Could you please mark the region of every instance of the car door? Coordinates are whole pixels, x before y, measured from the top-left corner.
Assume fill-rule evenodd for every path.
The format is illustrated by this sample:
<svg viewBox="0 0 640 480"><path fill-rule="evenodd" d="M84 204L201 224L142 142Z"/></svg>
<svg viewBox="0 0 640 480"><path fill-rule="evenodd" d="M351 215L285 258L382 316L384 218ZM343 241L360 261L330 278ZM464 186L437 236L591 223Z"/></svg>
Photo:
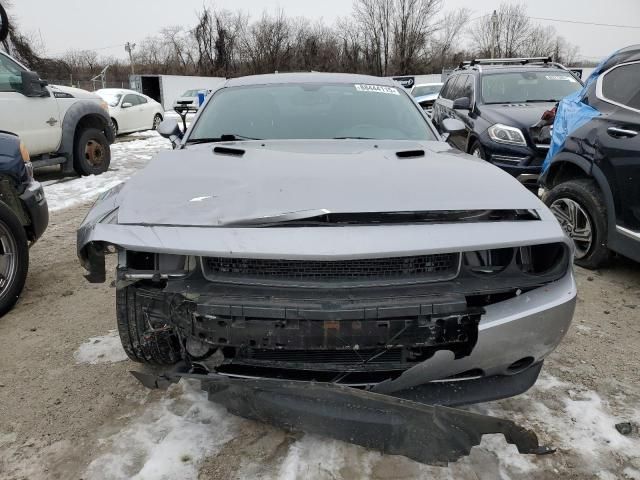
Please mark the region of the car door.
<svg viewBox="0 0 640 480"><path fill-rule="evenodd" d="M46 96L38 97L27 97L22 93L23 89L21 72L27 70L9 57L0 52L0 129L12 132L19 135L31 155L38 155L57 151L62 136L61 122L58 104L51 90L46 88Z"/></svg>
<svg viewBox="0 0 640 480"><path fill-rule="evenodd" d="M609 113L599 118L598 139L603 155L595 161L608 177L613 192L616 209L616 222L619 227L640 233L640 82L640 61L617 66L602 75L598 81L597 90L598 97L613 107Z"/></svg>
<svg viewBox="0 0 640 480"><path fill-rule="evenodd" d="M450 94L458 77L453 75L448 78L443 87L438 98L434 104L433 115L432 119L439 131L442 132L442 122L444 119L449 117L449 109L451 106L451 99Z"/></svg>
<svg viewBox="0 0 640 480"><path fill-rule="evenodd" d="M453 109L453 102L458 99L465 98L469 101L468 105L473 107L474 95L474 77L470 74L464 74L459 76L459 80L455 83L454 95L452 99L451 117L458 119L464 123L466 128L465 131L454 133L450 135L448 142L460 150L466 151L469 133L473 128L473 119L470 117L471 109Z"/></svg>
<svg viewBox="0 0 640 480"><path fill-rule="evenodd" d="M136 118L136 130L147 130L152 127L153 119L152 109L151 105L145 97L140 95L137 95L138 104L135 108Z"/></svg>
<svg viewBox="0 0 640 480"><path fill-rule="evenodd" d="M132 94L127 94L123 96L120 104L119 121L119 128L120 132L130 132L135 130L138 123L137 115L139 112L135 109L138 105L138 95Z"/></svg>

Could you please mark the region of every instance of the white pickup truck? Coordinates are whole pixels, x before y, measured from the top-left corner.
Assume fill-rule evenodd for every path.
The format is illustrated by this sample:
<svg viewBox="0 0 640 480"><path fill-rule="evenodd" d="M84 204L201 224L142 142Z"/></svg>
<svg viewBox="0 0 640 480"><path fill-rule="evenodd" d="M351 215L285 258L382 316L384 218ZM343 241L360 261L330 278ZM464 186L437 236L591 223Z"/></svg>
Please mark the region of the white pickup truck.
<svg viewBox="0 0 640 480"><path fill-rule="evenodd" d="M60 164L64 173L70 174L76 172L81 175L101 174L108 169L110 161L110 145L114 140L114 133L111 127L107 104L96 95L80 89L58 86L50 86L37 75L4 52L0 51L0 129L16 133L24 143L31 157L34 168Z"/></svg>

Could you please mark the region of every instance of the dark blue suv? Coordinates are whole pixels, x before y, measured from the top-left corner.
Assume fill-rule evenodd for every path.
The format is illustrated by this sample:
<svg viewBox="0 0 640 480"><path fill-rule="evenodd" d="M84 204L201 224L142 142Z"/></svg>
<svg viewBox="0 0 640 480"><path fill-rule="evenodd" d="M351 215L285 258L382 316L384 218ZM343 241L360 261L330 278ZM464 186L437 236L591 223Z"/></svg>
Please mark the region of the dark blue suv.
<svg viewBox="0 0 640 480"><path fill-rule="evenodd" d="M433 122L442 133L442 123L445 118L457 118L467 126L465 130L451 135L447 141L461 150L484 159L507 171L527 185L537 189L537 180L550 143L550 126L541 126L539 122L546 111L553 109L560 99L582 88L582 83L572 72L548 58L520 58L516 59L486 59L464 62L451 73L434 105Z"/></svg>

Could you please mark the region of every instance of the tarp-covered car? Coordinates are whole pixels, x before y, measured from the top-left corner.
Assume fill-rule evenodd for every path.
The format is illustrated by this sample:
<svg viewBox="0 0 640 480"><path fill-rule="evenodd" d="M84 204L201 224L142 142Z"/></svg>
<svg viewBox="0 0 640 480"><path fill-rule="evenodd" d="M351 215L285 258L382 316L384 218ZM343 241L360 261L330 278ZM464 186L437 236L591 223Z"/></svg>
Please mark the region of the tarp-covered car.
<svg viewBox="0 0 640 480"><path fill-rule="evenodd" d="M122 343L131 360L152 364L197 363L216 375L335 383L438 404L455 405L510 396L526 390L535 382L545 357L554 350L568 330L577 296L572 270L572 245L547 207L506 172L446 145L417 104L390 80L366 76L310 73L256 76L229 80L211 95L184 136L169 119L159 129L174 140L177 149L160 153L143 171L101 197L78 230L78 254L91 282L105 280L104 253L117 250L117 320Z"/></svg>

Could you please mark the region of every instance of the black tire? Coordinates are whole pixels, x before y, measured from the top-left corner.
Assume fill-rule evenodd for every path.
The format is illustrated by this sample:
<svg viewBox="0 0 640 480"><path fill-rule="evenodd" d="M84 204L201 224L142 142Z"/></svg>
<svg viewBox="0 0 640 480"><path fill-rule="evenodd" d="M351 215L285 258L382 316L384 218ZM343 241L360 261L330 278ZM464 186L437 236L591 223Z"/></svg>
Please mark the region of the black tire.
<svg viewBox="0 0 640 480"><path fill-rule="evenodd" d="M29 262L29 253L28 242L24 227L11 209L4 203L0 201L0 258L4 257L8 252L7 261L1 261L0 276L0 317L13 308L22 292L27 277Z"/></svg>
<svg viewBox="0 0 640 480"><path fill-rule="evenodd" d="M113 131L114 135L114 138L117 137L118 133L118 126L117 121L113 118L111 118L111 127Z"/></svg>
<svg viewBox="0 0 640 480"><path fill-rule="evenodd" d="M477 156L482 159L487 159L484 149L480 143L481 142L475 141L469 150L469 154L474 155L472 156ZM476 150L478 153L478 155L475 154Z"/></svg>
<svg viewBox="0 0 640 480"><path fill-rule="evenodd" d="M181 359L179 340L172 330L168 328L154 317L152 323L146 313L153 302L162 300L162 297L151 289L138 288L134 285L117 290L116 298L117 318L118 329L122 345L129 358L136 362L154 365L173 365Z"/></svg>
<svg viewBox="0 0 640 480"><path fill-rule="evenodd" d="M567 230L563 217L558 214L557 207L568 200L576 203L586 214L590 223L591 237L590 244L574 241L576 248L576 257L574 261L577 265L589 269L595 269L605 266L611 258L612 254L608 247L607 240L608 235L607 212L603 197L598 187L592 179L583 178L568 181L557 185L547 192L543 198L544 202L554 213L570 237L572 232Z"/></svg>
<svg viewBox="0 0 640 480"><path fill-rule="evenodd" d="M90 175L98 175L108 170L110 163L110 148L109 143L105 135L101 130L94 128L87 128L77 133L74 148L74 168L78 174L83 176Z"/></svg>
<svg viewBox="0 0 640 480"><path fill-rule="evenodd" d="M163 119L162 115L158 114L157 113L154 117L153 123L152 126L152 130L157 130L158 127L160 123Z"/></svg>

